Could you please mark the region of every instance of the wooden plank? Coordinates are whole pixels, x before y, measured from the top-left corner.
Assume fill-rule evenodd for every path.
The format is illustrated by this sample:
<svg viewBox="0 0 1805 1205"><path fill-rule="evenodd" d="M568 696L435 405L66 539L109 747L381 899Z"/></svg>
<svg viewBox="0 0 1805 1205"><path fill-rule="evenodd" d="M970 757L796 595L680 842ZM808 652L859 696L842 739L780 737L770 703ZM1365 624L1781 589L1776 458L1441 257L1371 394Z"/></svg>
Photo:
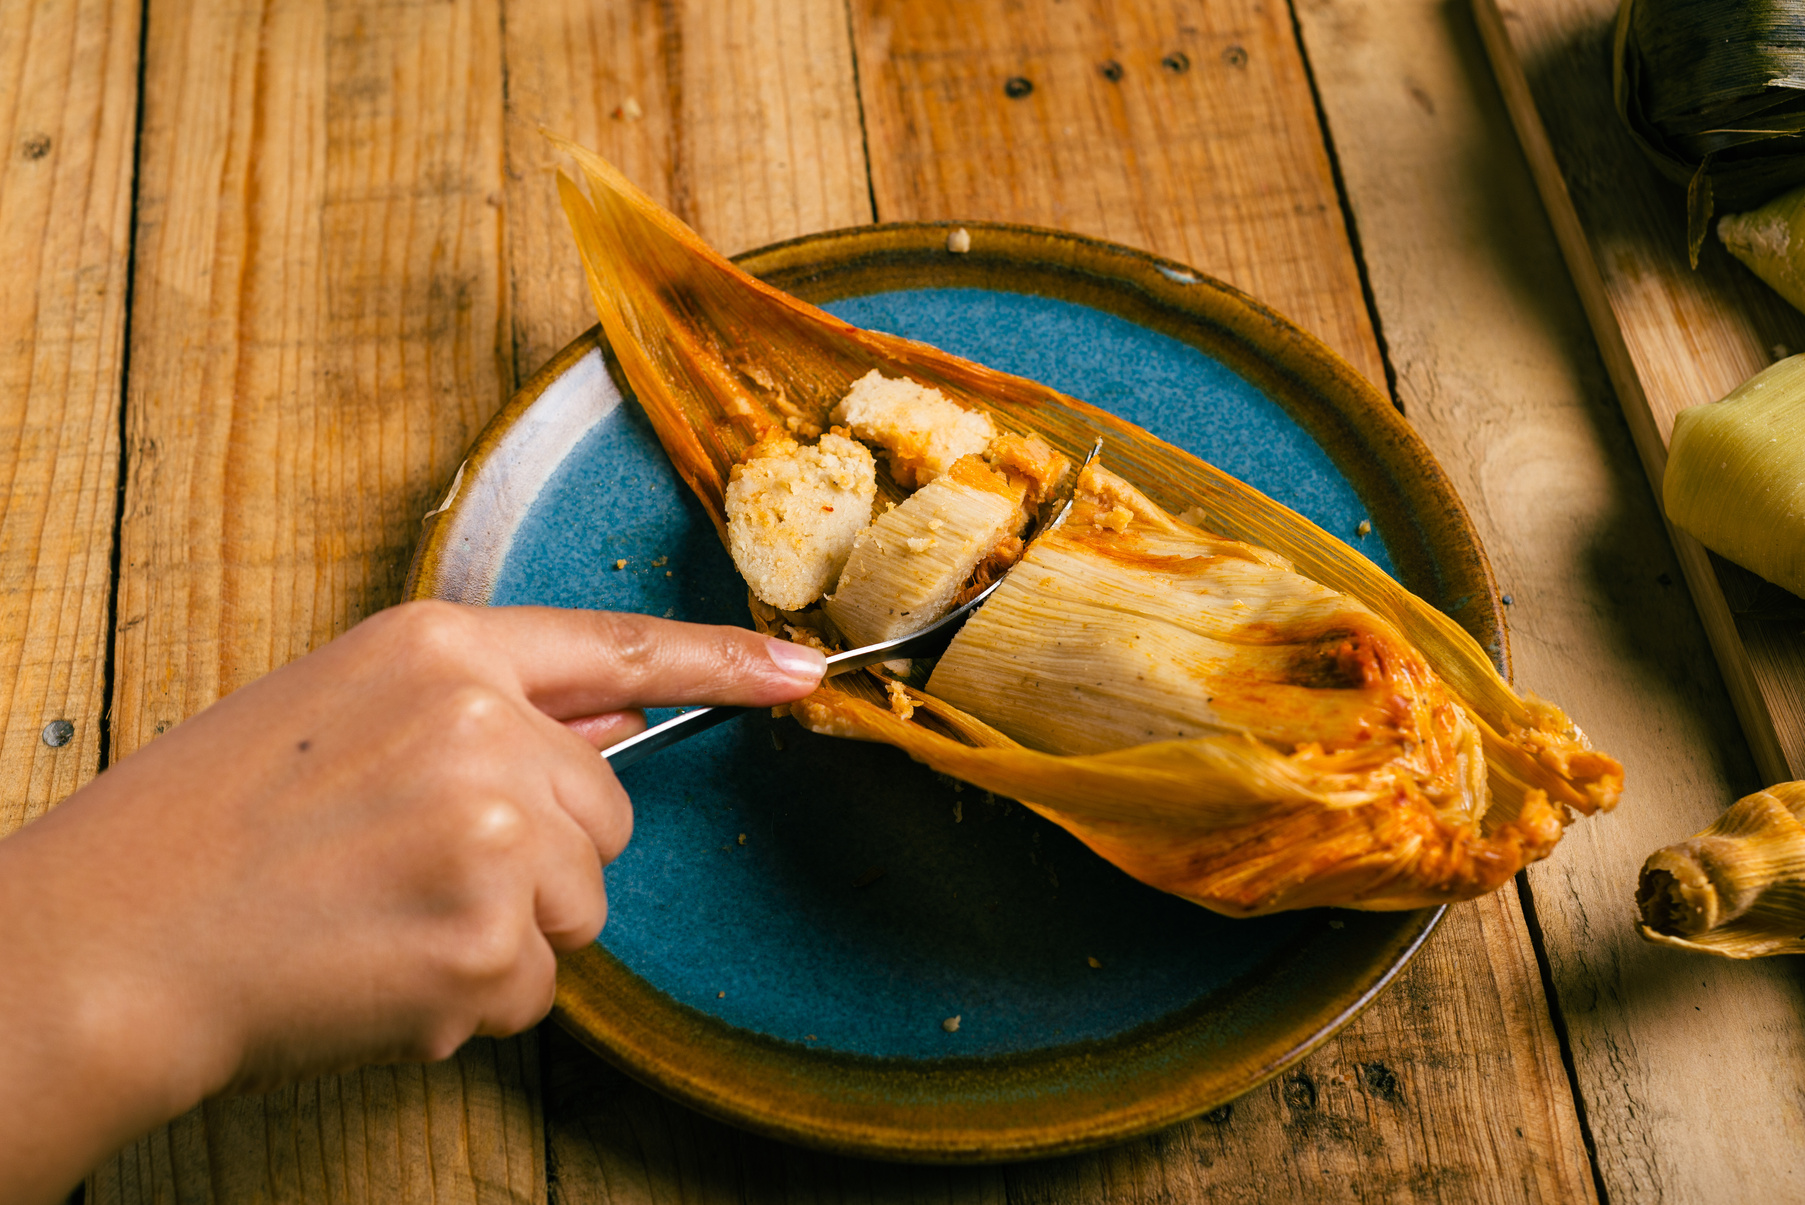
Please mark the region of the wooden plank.
<svg viewBox="0 0 1805 1205"><path fill-rule="evenodd" d="M452 4L273 5L169 1L149 5L136 278L127 405L128 467L118 608L113 747L123 755L238 686L321 643L396 597L421 517L512 380L503 257L500 14L494 0L455 0ZM92 1200L534 1201L544 1196L535 1044L478 1042L439 1066L370 1069L258 1097L211 1102L103 1164L89 1183Z"/></svg>
<svg viewBox="0 0 1805 1205"><path fill-rule="evenodd" d="M1522 917L1511 890L1454 910L1427 950L1359 1021L1292 1072L1218 1115L1098 1155L1001 1169L951 1171L893 1168L804 1152L717 1126L624 1081L559 1037L547 1037L549 1156L557 1201L850 1199L929 1194L951 1200L1242 1200L1271 1194L1302 1199L1390 1198L1417 1191L1451 1200L1585 1200L1592 1182ZM1115 211L1097 204L1092 180L1115 170L1121 194L1173 196L1196 163L1233 156L1206 144L1214 120L1184 126L1191 143L1169 141L1172 129L1091 115L1081 90L1066 102L1075 127L1056 136L1062 155L1097 146L1098 164L1061 163L1055 174L1031 151L981 139L978 131L1007 132L1003 118L977 109L1013 105L1000 82L1024 70L997 56L1005 23L1031 32L1063 17L1055 6L1022 13L991 5L960 5L957 23L917 10L853 9L879 217L984 217L1073 225L1195 260L1195 245L1242 249L1247 266L1322 316L1318 329L1364 334L1352 349L1381 380L1384 368L1365 322L1360 287L1289 22L1264 11L1213 15L1188 6L1169 18L1175 43L1163 40L1150 6L1116 5L1112 28L1153 30L1037 61L1038 79L1064 80L1075 90L1120 88L1093 69L1111 56L1146 73L1124 112L1144 115L1174 103L1151 90L1184 76L1156 66L1171 50L1187 46L1191 61L1242 72L1219 55L1224 19L1243 53L1252 96L1287 95L1293 125L1236 110L1236 121L1261 122L1300 162L1267 165L1288 192L1284 204L1254 204L1264 186L1255 180L1189 194L1217 207L1149 217L1141 231L1101 225ZM935 136L879 108L916 112L947 96L969 98L942 116L964 134L970 175L952 200L933 194L931 173L893 196L882 164L927 164L920 140ZM1112 167L1103 159L1112 138L1130 143ZM1298 201L1297 181L1313 182L1310 202ZM1134 159L1135 175L1121 177L1122 154ZM988 92L970 81L980 74L997 82ZM646 122L667 120L646 106Z"/></svg>
<svg viewBox="0 0 1805 1205"><path fill-rule="evenodd" d="M873 221L845 13L839 0L697 0L656 6L583 0L535 0L507 5L509 233L518 368L527 375L594 321L593 309L551 175L557 157L538 132L541 125L598 151L728 255L811 232Z"/></svg>
<svg viewBox="0 0 1805 1205"><path fill-rule="evenodd" d="M1003 220L1062 228L1158 252L1229 281L1272 305L1320 337L1382 388L1385 370L1373 336L1288 6L1249 0L1144 3L930 4L875 0L852 5L878 215L883 221L930 217Z"/></svg>
<svg viewBox="0 0 1805 1205"><path fill-rule="evenodd" d="M12 831L73 791L96 772L100 758L118 456L118 427L128 269L138 46L138 5L130 0L44 1L0 6L0 10L0 157L0 341L0 586L0 836ZM42 735L58 719L74 726L65 743L53 747Z"/></svg>
<svg viewBox="0 0 1805 1205"><path fill-rule="evenodd" d="M1705 635L1678 588L1677 557L1662 546L1659 508L1636 464L1652 423L1620 423L1609 390L1633 413L1625 334L1649 353L1652 335L1617 327L1602 283L1620 270L1648 303L1661 281L1644 271L1669 251L1683 256L1683 200L1664 191L1671 230L1635 233L1643 201L1617 209L1588 243L1570 202L1635 195L1644 180L1610 111L1607 86L1610 0L1542 0L1482 12L1478 27L1445 15L1463 46L1461 60L1434 76L1408 52L1372 88L1375 99L1343 121L1330 106L1342 158L1408 413L1436 447L1476 514L1505 588L1514 591L1518 672L1526 684L1560 699L1601 745L1624 758L1628 783L1617 813L1572 832L1555 857L1529 871L1543 937L1604 1184L1613 1200L1787 1200L1805 1189L1805 1135L1796 1100L1805 1072L1805 989L1786 960L1736 965L1648 946L1634 935L1632 895L1640 862L1653 849L1694 832L1759 780L1708 663ZM1554 226L1543 227L1482 66L1481 32L1501 51L1514 47L1528 73L1499 79ZM1361 6L1331 0L1324 36L1431 21L1428 3L1411 19L1400 0ZM1722 319L1676 307L1693 326L1669 372L1697 374L1703 397L1725 381L1703 380ZM1487 114L1449 132L1451 162L1434 176L1419 174L1411 149L1422 132L1459 122L1462 107ZM1707 265L1700 278L1666 278L1675 305L1728 271ZM1556 279L1556 239L1579 296ZM1585 337L1581 317L1591 317L1603 363ZM1550 173L1556 154L1575 167L1565 179ZM1459 296L1457 315L1425 300ZM1527 100L1543 95L1542 128ZM1718 307L1744 305L1728 293Z"/></svg>
<svg viewBox="0 0 1805 1205"><path fill-rule="evenodd" d="M1054 4L1029 17L1004 4L960 5L955 20L934 8L877 1L854 9L878 210L886 218L977 216L1061 224L1134 243L1226 276L1311 327L1377 382L1385 379L1289 11L1260 4ZM1426 1177L1470 1199L1582 1199L1592 1188L1539 983L1520 971L1531 952L1521 913L1494 900L1455 910L1409 974L1317 1057L1338 1068L1379 1060L1412 1085L1409 1099L1440 1123L1420 1128L1408 1110L1372 1117L1377 1149L1356 1160L1345 1150L1325 1149L1319 1170L1337 1182L1379 1174ZM1316 1157L1289 1144L1248 1138L1242 1152L1299 1185L1318 1183ZM1530 1118L1535 1152L1498 1140L1492 1125ZM1001 83L1025 77L1035 90L1013 98ZM1442 1002L1425 1018L1410 1003L1428 995ZM1446 1122L1453 1115L1477 1119L1472 1130ZM1113 81L1098 66L1111 61L1123 69Z"/></svg>
<svg viewBox="0 0 1805 1205"><path fill-rule="evenodd" d="M1474 7L1502 88L1648 475L1658 495L1673 418L1681 408L1714 401L1781 354L1805 347L1805 319L1708 238L1697 272L1686 261L1683 195L1642 158L1615 116L1608 89L1609 29L1616 7L1601 0L1575 0L1499 5L1483 0ZM1769 607L1748 605L1760 584L1753 576L1710 555L1690 535L1670 527L1671 537L1762 777L1768 783L1805 777L1805 626L1796 621L1805 607L1776 587L1769 593L1788 601L1793 621L1775 624Z"/></svg>

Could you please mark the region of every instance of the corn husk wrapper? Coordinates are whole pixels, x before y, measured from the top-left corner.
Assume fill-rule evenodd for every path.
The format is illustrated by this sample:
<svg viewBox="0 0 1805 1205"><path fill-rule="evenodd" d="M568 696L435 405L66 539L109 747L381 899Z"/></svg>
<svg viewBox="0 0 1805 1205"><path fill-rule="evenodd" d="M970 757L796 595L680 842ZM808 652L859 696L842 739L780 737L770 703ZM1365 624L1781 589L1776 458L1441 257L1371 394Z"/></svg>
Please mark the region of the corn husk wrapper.
<svg viewBox="0 0 1805 1205"><path fill-rule="evenodd" d="M1305 577L1349 596L1398 633L1472 726L1485 759L1484 796L1442 811L1395 789L1396 748L1280 750L1245 733L1159 741L1102 753L1062 755L1031 749L976 717L926 693L908 691L915 715L900 719L882 692L837 678L792 708L798 719L816 732L893 744L937 770L1021 801L1145 882L1234 916L1325 904L1400 910L1482 894L1550 851L1571 814L1613 807L1621 788L1621 766L1596 751L1557 707L1515 694L1470 635L1340 541L1250 487L1111 415L1034 382L996 372L909 340L854 327L740 272L597 155L561 142L582 168L591 196L561 176L560 186L606 335L680 475L722 528L724 482L745 449L770 429L817 432L853 381L874 368L930 386L963 405L988 411L1003 430L1036 434L1077 461L1101 434L1115 470L1168 511L1199 507L1216 533L1275 553ZM880 480L880 493L900 498L892 483Z"/></svg>
<svg viewBox="0 0 1805 1205"><path fill-rule="evenodd" d="M1645 862L1636 897L1643 918L1638 930L1650 942L1741 960L1805 950L1805 782L1788 782L1737 800L1715 823L1687 841L1659 850Z"/></svg>
<svg viewBox="0 0 1805 1205"><path fill-rule="evenodd" d="M1665 175L1688 188L1688 247L1694 267L1714 210L1752 207L1805 182L1805 9L1795 0L1621 0L1613 49L1613 92L1618 112L1643 151Z"/></svg>
<svg viewBox="0 0 1805 1205"><path fill-rule="evenodd" d="M1783 194L1756 209L1743 213L1726 215L1716 224L1719 239L1729 252L1796 308L1805 311L1805 186Z"/></svg>
<svg viewBox="0 0 1805 1205"><path fill-rule="evenodd" d="M1805 595L1805 354L1784 359L1755 375L1717 403L1687 408L1676 416L1663 483L1663 503L1669 519L1712 550L1796 594Z"/></svg>

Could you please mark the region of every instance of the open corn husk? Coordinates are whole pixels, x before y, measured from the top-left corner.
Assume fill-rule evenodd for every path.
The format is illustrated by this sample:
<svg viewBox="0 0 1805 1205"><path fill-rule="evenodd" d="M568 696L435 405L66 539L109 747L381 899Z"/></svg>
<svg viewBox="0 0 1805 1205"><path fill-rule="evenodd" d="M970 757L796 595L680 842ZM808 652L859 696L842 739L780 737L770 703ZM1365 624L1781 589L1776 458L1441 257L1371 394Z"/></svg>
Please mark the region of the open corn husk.
<svg viewBox="0 0 1805 1205"><path fill-rule="evenodd" d="M1688 187L1688 247L1694 267L1714 209L1738 209L1762 203L1805 180L1805 7L1796 0L1622 0L1616 25L1613 54L1613 91L1617 110L1642 150L1666 176Z"/></svg>
<svg viewBox="0 0 1805 1205"><path fill-rule="evenodd" d="M887 693L838 678L792 708L799 721L817 732L894 744L937 770L1022 801L1142 880L1230 915L1252 915L1325 903L1373 909L1409 908L1482 894L1551 849L1571 814L1613 807L1621 787L1621 766L1596 751L1558 708L1514 693L1470 635L1347 546L1273 500L1130 424L1034 382L996 372L913 341L859 329L746 276L594 154L561 142L580 165L591 195L561 176L560 186L606 335L681 476L723 529L723 485L745 450L774 429L814 435L853 382L874 368L931 386L965 407L986 411L1003 431L1037 435L1076 462L1101 434L1121 482L1091 488L1133 519L1117 532L1175 534L1171 512L1198 510L1237 552L1338 595L1400 687L1395 717L1363 745L1278 747L1241 728L1069 755L1033 748L929 691ZM1441 732L1435 752L1419 748L1418 716ZM898 500L906 493L880 477L879 497ZM1251 649L1266 639L1250 625L1238 638ZM783 617L754 610L769 630L783 630ZM1411 758L1435 763L1426 777L1408 771Z"/></svg>
<svg viewBox="0 0 1805 1205"><path fill-rule="evenodd" d="M1732 958L1745 959L1805 951L1805 782L1788 782L1737 800L1714 824L1688 840L1659 850L1645 862L1636 898L1643 919L1638 931L1650 942Z"/></svg>

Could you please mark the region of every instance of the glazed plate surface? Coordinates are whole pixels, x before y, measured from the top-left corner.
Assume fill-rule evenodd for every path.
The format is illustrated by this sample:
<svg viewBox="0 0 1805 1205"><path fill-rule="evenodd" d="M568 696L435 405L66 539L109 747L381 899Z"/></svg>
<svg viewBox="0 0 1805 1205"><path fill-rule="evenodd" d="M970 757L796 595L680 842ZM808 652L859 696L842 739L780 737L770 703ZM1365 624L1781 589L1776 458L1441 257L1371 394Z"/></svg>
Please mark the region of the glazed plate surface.
<svg viewBox="0 0 1805 1205"><path fill-rule="evenodd" d="M890 747L827 739L757 712L623 772L637 815L633 843L607 873L611 917L599 943L562 967L558 1018L631 1073L711 1113L779 1137L876 1157L955 1161L1020 1158L1118 1140L1221 1104L1277 1072L1350 1018L1424 940L1440 911L1376 914L1323 910L1233 921L1138 884L1020 805L938 777ZM921 340L1091 401L1246 480L1343 538L1458 618L1502 658L1503 632L1484 558L1446 481L1386 400L1316 342L1228 287L1136 252L1049 232L972 225L973 254L949 256L943 228L924 224L815 236L743 257L743 266L855 323ZM745 590L702 508L687 492L592 330L560 354L485 431L422 543L409 593L481 603L594 607L749 626Z"/></svg>

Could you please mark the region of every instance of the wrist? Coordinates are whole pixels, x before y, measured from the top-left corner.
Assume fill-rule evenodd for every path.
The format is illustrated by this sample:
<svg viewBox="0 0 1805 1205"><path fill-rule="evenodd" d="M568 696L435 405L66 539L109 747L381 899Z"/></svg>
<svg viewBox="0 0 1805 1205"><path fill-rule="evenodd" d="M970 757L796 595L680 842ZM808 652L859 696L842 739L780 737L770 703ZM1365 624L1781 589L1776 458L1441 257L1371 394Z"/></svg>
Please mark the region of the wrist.
<svg viewBox="0 0 1805 1205"><path fill-rule="evenodd" d="M54 814L0 842L0 965L8 969L0 979L0 1200L27 1200L64 1191L101 1159L152 1127L188 1109L225 1084L233 1070L221 1044L185 998L179 965L158 955L158 919L132 904L129 874L90 859L107 842L64 840L64 831L89 818Z"/></svg>

